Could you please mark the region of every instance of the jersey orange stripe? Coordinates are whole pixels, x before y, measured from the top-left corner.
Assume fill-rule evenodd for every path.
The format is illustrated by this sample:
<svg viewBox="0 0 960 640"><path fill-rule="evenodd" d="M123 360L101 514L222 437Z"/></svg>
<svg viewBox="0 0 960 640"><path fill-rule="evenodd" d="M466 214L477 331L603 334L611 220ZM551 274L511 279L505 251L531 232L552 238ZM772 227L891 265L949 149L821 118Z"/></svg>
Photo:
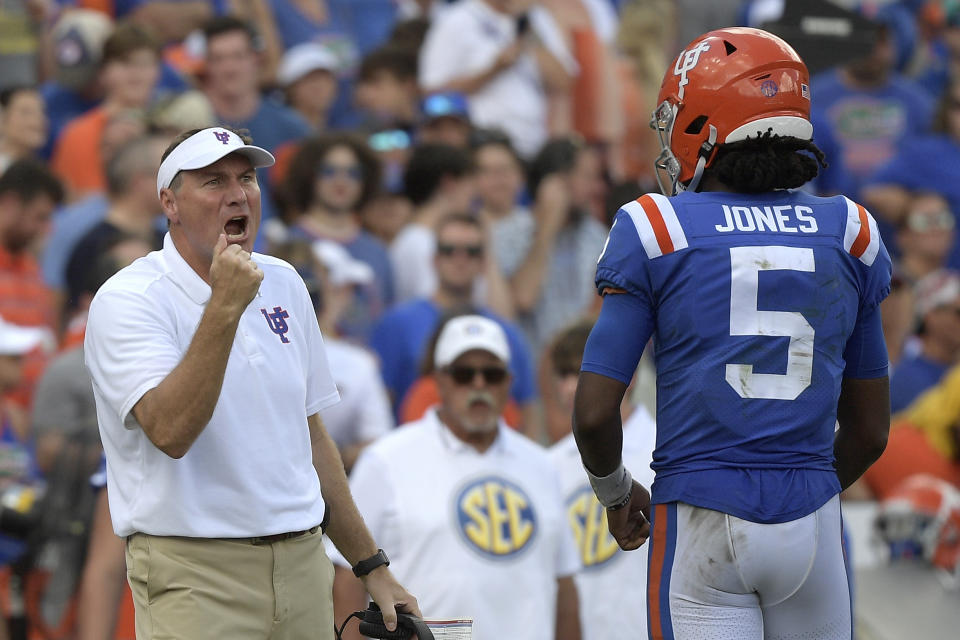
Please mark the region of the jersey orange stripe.
<svg viewBox="0 0 960 640"><path fill-rule="evenodd" d="M850 253L855 257L860 258L866 250L869 245L871 239L870 234L869 222L866 210L860 204L856 204L861 224L861 227L855 240L850 249Z"/></svg>
<svg viewBox="0 0 960 640"><path fill-rule="evenodd" d="M666 534L668 514L666 504L655 504L654 509L654 527L651 538L651 544L653 544L651 563L649 568L648 587L648 620L651 636L654 640L662 640L663 635L660 606L660 587L667 543Z"/></svg>
<svg viewBox="0 0 960 640"><path fill-rule="evenodd" d="M652 227L660 249L662 254L670 253L674 251L674 246L661 213L655 202L647 193L636 200L643 209Z"/></svg>

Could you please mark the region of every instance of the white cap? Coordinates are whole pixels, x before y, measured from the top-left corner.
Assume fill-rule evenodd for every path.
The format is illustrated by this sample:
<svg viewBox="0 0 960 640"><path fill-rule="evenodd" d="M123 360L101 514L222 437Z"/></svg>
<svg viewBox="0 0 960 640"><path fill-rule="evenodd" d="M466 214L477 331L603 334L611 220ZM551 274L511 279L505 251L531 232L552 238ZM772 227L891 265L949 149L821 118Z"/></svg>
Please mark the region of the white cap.
<svg viewBox="0 0 960 640"><path fill-rule="evenodd" d="M366 263L352 257L345 247L335 242L327 240L318 240L312 244L312 251L315 257L325 266L329 273L329 280L334 286L353 285L365 285L373 282L374 274L372 267Z"/></svg>
<svg viewBox="0 0 960 640"><path fill-rule="evenodd" d="M315 42L307 42L295 46L287 50L280 62L277 77L279 84L284 87L288 87L311 72L317 70L324 70L335 74L339 67L337 56L328 47Z"/></svg>
<svg viewBox="0 0 960 640"><path fill-rule="evenodd" d="M47 341L49 332L47 329L34 327L25 327L9 323L0 318L0 355L22 355L29 352L39 345Z"/></svg>
<svg viewBox="0 0 960 640"><path fill-rule="evenodd" d="M245 144L237 134L225 128L214 127L202 130L180 143L161 164L157 177L157 193L159 198L162 189L167 188L179 171L199 169L211 165L227 155L236 152L246 156L255 168L274 165L275 157L264 149L256 146Z"/></svg>
<svg viewBox="0 0 960 640"><path fill-rule="evenodd" d="M510 350L505 332L497 322L479 315L466 315L453 318L447 322L438 338L434 354L434 362L436 369L446 367L466 352L473 350L481 350L489 352L507 364L510 360Z"/></svg>

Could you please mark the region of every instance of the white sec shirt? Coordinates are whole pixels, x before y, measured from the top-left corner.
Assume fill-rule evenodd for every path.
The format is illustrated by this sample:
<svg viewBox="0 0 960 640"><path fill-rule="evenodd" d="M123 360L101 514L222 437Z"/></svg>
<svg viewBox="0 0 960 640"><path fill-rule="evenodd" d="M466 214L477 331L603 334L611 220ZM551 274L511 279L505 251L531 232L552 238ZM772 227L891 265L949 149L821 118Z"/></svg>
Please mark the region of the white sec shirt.
<svg viewBox="0 0 960 640"><path fill-rule="evenodd" d="M168 233L161 251L153 252L119 272L100 288L91 305L85 339L85 358L92 377L100 430L106 456L111 516L116 534L122 537L137 532L166 536L209 537L252 537L308 529L321 523L324 507L318 478L313 466L307 417L336 402L339 396L330 373L316 317L303 281L291 266L281 260L254 253L253 259L265 274L258 294L242 314L228 361L219 398L210 421L181 460L170 458L151 443L130 411L143 395L162 381L183 360L211 294L211 288L184 262Z"/></svg>
<svg viewBox="0 0 960 640"><path fill-rule="evenodd" d="M431 619L473 618L473 640L521 639L526 640L554 640L557 578L574 574L579 568L570 530L566 527L557 478L546 451L501 423L496 441L482 454L455 437L431 409L421 420L401 427L368 446L360 456L350 476L350 487L356 503L374 538L390 553L391 569L400 583L416 595L421 609ZM335 564L348 565L328 543L328 552Z"/></svg>
<svg viewBox="0 0 960 640"><path fill-rule="evenodd" d="M567 515L567 522L574 534L583 568L575 579L578 591L583 640L611 640L647 637L647 584L648 546L629 552L621 551L608 529L605 509L601 506L589 484L573 435L569 434L550 448L551 459L559 474ZM623 427L623 462L634 478L649 490L655 475L650 467L656 436L655 422L643 406L635 409Z"/></svg>

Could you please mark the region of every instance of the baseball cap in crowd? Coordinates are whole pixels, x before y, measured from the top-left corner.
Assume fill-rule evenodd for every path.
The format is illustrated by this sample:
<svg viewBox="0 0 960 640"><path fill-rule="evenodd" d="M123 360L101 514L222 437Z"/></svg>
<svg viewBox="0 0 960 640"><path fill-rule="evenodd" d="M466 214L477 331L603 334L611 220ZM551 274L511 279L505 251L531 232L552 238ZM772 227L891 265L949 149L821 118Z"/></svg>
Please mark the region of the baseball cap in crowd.
<svg viewBox="0 0 960 640"><path fill-rule="evenodd" d="M56 66L55 75L57 82L69 88L79 89L94 79L102 57L104 43L113 31L113 21L102 12L89 9L69 9L64 12L55 24L51 34Z"/></svg>
<svg viewBox="0 0 960 640"><path fill-rule="evenodd" d="M0 356L15 356L24 355L48 340L48 331L41 328L25 327L9 323L0 318Z"/></svg>
<svg viewBox="0 0 960 640"><path fill-rule="evenodd" d="M225 128L213 127L199 131L179 144L162 162L157 175L157 193L159 198L161 190L168 187L177 173L183 170L192 170L209 166L229 154L236 152L246 156L255 168L270 166L275 162L274 156L263 148L245 144L237 134Z"/></svg>
<svg viewBox="0 0 960 640"><path fill-rule="evenodd" d="M162 100L150 113L150 122L154 127L164 130L178 130L203 129L213 127L217 121L213 108L206 95L197 90L188 90Z"/></svg>
<svg viewBox="0 0 960 640"><path fill-rule="evenodd" d="M915 290L915 307L918 317L922 320L927 313L942 307L954 305L960 305L960 275L955 271L947 269L940 269L925 276L916 283Z"/></svg>
<svg viewBox="0 0 960 640"><path fill-rule="evenodd" d="M319 43L307 42L295 46L287 50L280 62L277 74L278 83L285 89L313 71L320 70L336 73L339 66L337 57L329 48Z"/></svg>
<svg viewBox="0 0 960 640"><path fill-rule="evenodd" d="M422 117L426 121L444 117L449 117L461 119L469 122L469 111L467 99L463 94L456 92L442 92L430 95L423 99L421 106Z"/></svg>
<svg viewBox="0 0 960 640"><path fill-rule="evenodd" d="M373 269L366 263L352 257L345 247L330 240L320 240L313 243L311 248L314 255L327 269L329 281L335 286L354 285L364 285L372 283L374 278Z"/></svg>
<svg viewBox="0 0 960 640"><path fill-rule="evenodd" d="M510 350L505 333L498 323L486 317L477 315L466 315L453 318L445 324L438 338L434 353L434 365L439 369L449 365L464 353L473 350L481 350L489 352L507 364L510 360Z"/></svg>

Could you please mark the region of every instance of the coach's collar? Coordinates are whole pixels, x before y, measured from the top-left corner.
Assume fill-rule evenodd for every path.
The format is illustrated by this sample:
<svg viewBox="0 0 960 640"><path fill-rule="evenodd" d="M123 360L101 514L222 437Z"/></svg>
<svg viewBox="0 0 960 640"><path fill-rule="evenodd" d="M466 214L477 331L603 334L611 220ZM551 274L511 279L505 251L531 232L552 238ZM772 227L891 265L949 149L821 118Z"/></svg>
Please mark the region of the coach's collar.
<svg viewBox="0 0 960 640"><path fill-rule="evenodd" d="M211 293L211 288L186 262L178 251L169 232L164 236L162 254L173 280L187 295L193 302L199 305L203 305L209 300Z"/></svg>

